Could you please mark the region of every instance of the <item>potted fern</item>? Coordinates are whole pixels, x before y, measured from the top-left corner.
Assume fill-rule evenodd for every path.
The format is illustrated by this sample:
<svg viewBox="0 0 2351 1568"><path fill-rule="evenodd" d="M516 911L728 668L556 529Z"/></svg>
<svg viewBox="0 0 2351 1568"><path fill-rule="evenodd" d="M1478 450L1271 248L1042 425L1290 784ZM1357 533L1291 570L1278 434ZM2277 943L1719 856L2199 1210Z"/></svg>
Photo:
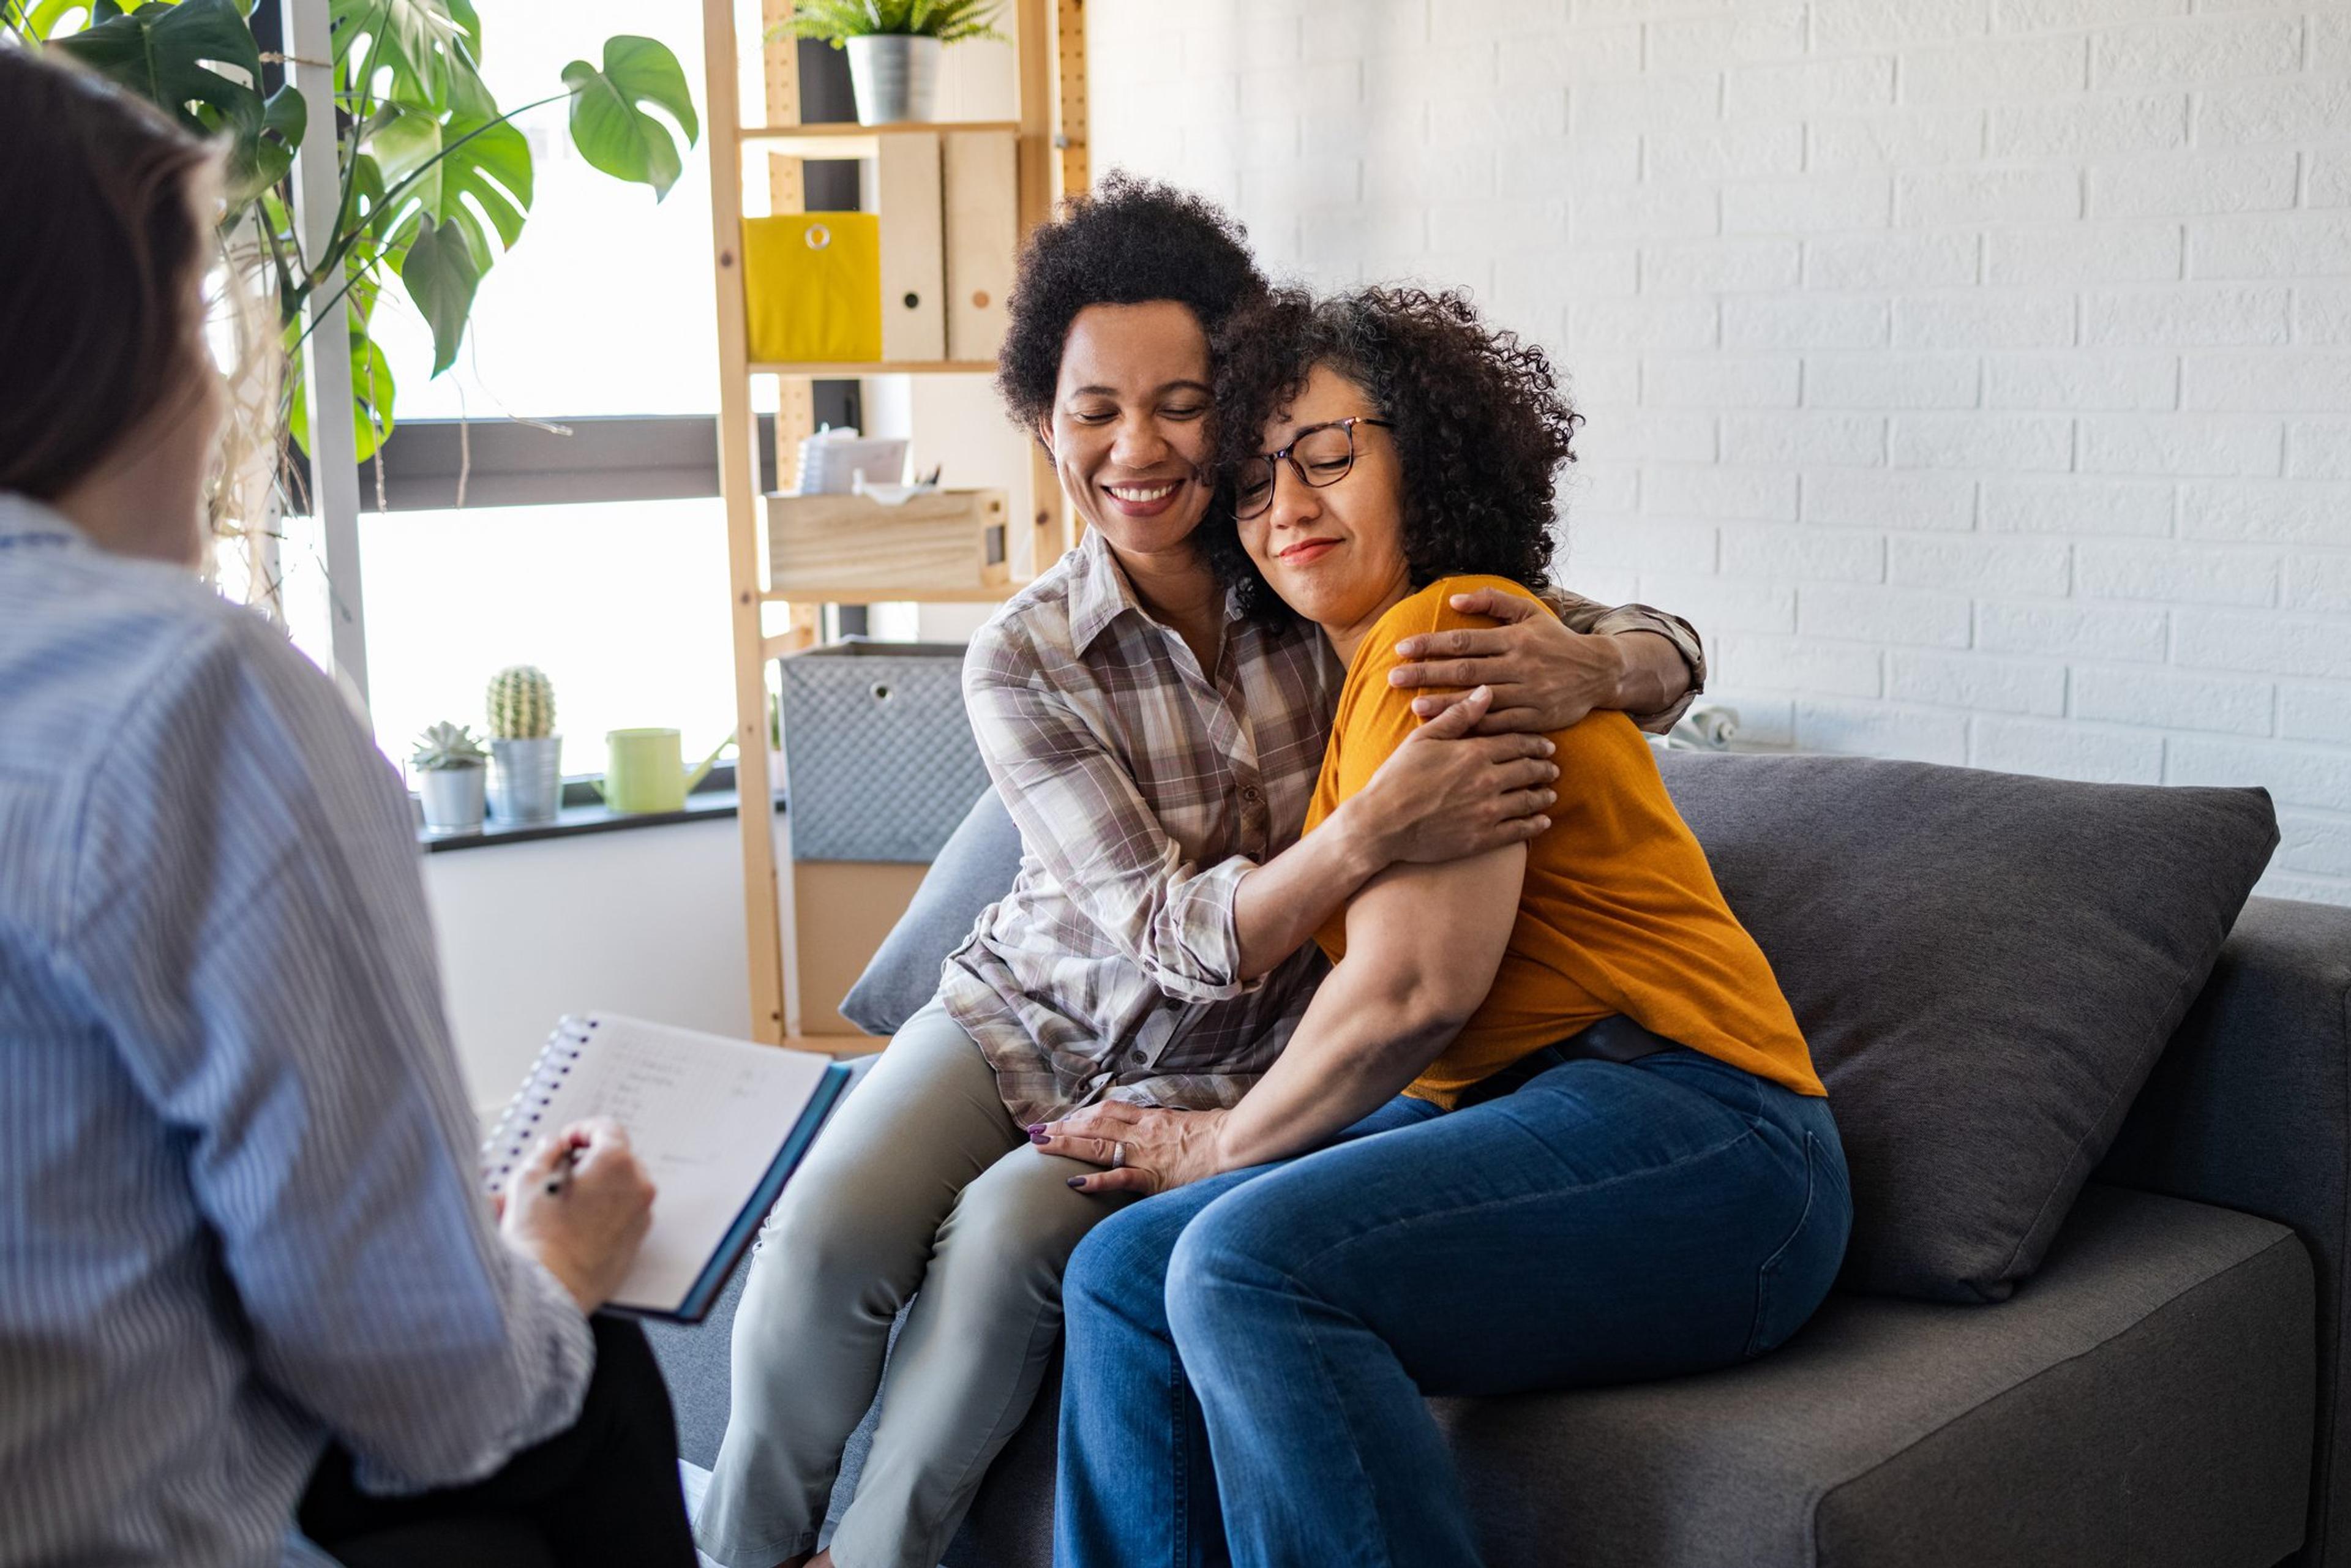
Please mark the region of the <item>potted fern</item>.
<svg viewBox="0 0 2351 1568"><path fill-rule="evenodd" d="M494 767L496 815L504 822L551 821L558 814L561 790L559 762L562 738L554 732L555 700L549 677L532 665L514 665L500 671L490 681L486 698Z"/></svg>
<svg viewBox="0 0 2351 1568"><path fill-rule="evenodd" d="M478 832L485 820L486 754L467 728L444 722L434 725L420 736L410 762L419 779L426 827L435 832Z"/></svg>
<svg viewBox="0 0 2351 1568"><path fill-rule="evenodd" d="M944 45L973 39L1005 40L994 26L1002 0L802 0L786 26L797 37L821 40L848 52L859 122L869 125L934 119L939 59Z"/></svg>

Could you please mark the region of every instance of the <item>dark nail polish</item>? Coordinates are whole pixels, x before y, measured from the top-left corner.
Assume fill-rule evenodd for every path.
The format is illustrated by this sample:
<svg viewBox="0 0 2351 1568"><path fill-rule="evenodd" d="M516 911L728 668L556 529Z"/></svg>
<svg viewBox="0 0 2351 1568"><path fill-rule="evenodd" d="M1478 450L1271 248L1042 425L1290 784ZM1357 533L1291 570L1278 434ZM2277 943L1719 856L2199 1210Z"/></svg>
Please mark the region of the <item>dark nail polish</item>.
<svg viewBox="0 0 2351 1568"><path fill-rule="evenodd" d="M1068 1179L1067 1186L1074 1189L1082 1188L1086 1177L1074 1176Z"/></svg>
<svg viewBox="0 0 2351 1568"><path fill-rule="evenodd" d="M1029 1141L1034 1145L1041 1145L1048 1141L1048 1134L1040 1128L1031 1130L1029 1134Z"/></svg>

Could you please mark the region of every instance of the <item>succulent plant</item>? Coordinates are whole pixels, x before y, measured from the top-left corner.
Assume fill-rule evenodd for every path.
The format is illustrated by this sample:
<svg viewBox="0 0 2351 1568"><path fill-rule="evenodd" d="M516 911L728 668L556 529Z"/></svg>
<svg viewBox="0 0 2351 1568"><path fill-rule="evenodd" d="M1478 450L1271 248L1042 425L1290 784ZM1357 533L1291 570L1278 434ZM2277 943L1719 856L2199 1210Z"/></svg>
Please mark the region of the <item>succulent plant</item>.
<svg viewBox="0 0 2351 1568"><path fill-rule="evenodd" d="M532 665L514 665L499 671L489 683L486 701L491 734L498 739L533 739L553 735L556 709L552 683L543 672Z"/></svg>
<svg viewBox="0 0 2351 1568"><path fill-rule="evenodd" d="M411 763L422 770L440 770L486 766L487 754L467 727L443 722L434 725L419 736Z"/></svg>

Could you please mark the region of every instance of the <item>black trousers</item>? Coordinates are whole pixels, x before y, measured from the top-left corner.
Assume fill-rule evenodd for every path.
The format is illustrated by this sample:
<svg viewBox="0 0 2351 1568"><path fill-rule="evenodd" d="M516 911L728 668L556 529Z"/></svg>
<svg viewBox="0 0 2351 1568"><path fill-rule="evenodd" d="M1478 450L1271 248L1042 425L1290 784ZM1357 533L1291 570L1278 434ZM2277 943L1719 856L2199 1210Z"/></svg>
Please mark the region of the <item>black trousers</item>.
<svg viewBox="0 0 2351 1568"><path fill-rule="evenodd" d="M696 1559L679 1482L676 1430L666 1387L640 1327L626 1319L600 1314L590 1319L597 1360L580 1417L571 1427L517 1455L495 1475L468 1486L404 1497L377 1497L360 1491L353 1479L353 1457L338 1444L326 1453L302 1500L298 1518L304 1535L352 1568L516 1568L525 1564L611 1564L662 1568L695 1568Z"/></svg>

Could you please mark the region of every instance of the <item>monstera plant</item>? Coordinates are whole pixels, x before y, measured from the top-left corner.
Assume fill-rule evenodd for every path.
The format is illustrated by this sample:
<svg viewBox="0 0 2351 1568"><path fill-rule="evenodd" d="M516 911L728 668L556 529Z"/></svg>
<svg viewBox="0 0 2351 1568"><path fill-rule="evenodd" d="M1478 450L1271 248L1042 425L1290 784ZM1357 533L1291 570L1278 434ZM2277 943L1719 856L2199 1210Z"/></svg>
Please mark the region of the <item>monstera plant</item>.
<svg viewBox="0 0 2351 1568"><path fill-rule="evenodd" d="M480 75L485 25L474 0L329 0L334 72L333 122L287 84L264 95L265 68L284 58L265 54L251 27L252 0L152 0L127 11L115 0L0 0L0 16L20 42L62 52L228 146L226 204L220 233L231 267L254 275L276 308L276 343L289 350L298 346L307 307L342 297L349 308L357 451L366 460L392 427L393 377L371 329L385 287L394 279L432 329L434 376L455 361L482 277L521 236L533 200L533 159L515 116L568 99L570 135L583 158L601 172L665 195L683 170L673 129L647 110L661 110L692 146L700 130L684 72L671 50L653 39L620 35L605 41L601 66L579 59L563 68L559 90L509 111L496 103ZM314 135L333 137L340 193L329 243L312 254L293 220L289 176L296 150ZM272 385L276 428L308 446L297 371Z"/></svg>

